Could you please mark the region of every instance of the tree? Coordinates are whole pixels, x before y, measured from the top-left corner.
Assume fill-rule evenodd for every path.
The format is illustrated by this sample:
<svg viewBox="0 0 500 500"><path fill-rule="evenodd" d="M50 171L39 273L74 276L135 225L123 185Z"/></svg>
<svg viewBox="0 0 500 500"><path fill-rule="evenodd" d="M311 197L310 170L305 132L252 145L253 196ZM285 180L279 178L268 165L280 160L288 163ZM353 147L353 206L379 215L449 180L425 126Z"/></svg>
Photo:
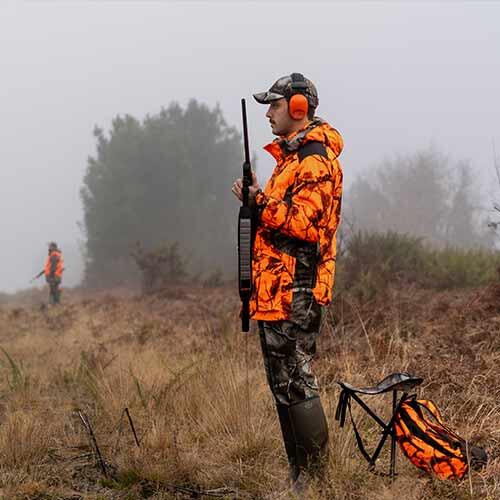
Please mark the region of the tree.
<svg viewBox="0 0 500 500"><path fill-rule="evenodd" d="M177 284L187 277L186 268L187 262L185 257L181 255L178 243L169 244L165 244L149 252L144 251L140 242L136 242L135 248L130 254L142 274L142 289L144 293L150 293L169 285L170 284Z"/></svg>
<svg viewBox="0 0 500 500"><path fill-rule="evenodd" d="M190 256L190 262L198 262L199 266L210 265L210 270L218 266L228 269L228 262L234 261L234 246L236 226L235 203L228 187L237 173L242 160L241 137L235 129L227 125L218 106L212 109L192 99L184 109L175 102L155 115L146 117L142 122L129 115L115 117L108 135L96 126L94 133L97 143L96 156L88 158L88 164L81 191L84 213L83 225L86 238L86 282L97 284L115 284L134 271L130 253L134 241L140 241L147 251L168 242L178 242L180 248Z"/></svg>
<svg viewBox="0 0 500 500"><path fill-rule="evenodd" d="M401 157L383 162L379 167L357 178L346 197L347 211L357 230L364 230L372 232L383 232L390 231L422 237L428 242L439 246L456 245L464 247L471 247L490 244L485 234L485 225L478 220L475 186L470 164L462 162L451 169L445 158L434 150L426 150L407 157Z"/></svg>

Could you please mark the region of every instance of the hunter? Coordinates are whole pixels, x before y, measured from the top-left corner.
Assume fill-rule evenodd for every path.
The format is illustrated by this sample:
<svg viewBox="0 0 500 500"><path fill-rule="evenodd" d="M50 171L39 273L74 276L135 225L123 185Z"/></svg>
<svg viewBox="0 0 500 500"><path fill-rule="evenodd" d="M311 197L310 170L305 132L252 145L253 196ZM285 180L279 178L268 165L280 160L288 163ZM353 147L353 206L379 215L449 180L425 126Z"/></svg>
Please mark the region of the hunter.
<svg viewBox="0 0 500 500"><path fill-rule="evenodd" d="M49 285L49 304L55 305L60 303L60 297L61 295L60 286L64 269L64 263L62 253L55 242L50 242L48 249L48 257L47 257L44 269L44 273L46 281Z"/></svg>
<svg viewBox="0 0 500 500"><path fill-rule="evenodd" d="M316 340L319 334L323 309L331 302L336 262L336 235L340 219L342 188L342 171L338 159L343 147L342 136L325 121L314 114L319 103L316 86L299 72L278 79L268 91L254 94L255 101L268 105L266 116L276 139L263 148L276 159L276 167L263 191L254 174L249 193L250 202L256 214L257 226L253 248L252 264L253 288L250 309L252 319L257 320L267 379L275 401L290 469L290 477L294 489L300 491L306 487L311 473L318 472L325 459L328 448L328 428L319 393L318 381L310 366L316 352ZM242 200L242 180L238 179L233 183L232 192Z"/></svg>

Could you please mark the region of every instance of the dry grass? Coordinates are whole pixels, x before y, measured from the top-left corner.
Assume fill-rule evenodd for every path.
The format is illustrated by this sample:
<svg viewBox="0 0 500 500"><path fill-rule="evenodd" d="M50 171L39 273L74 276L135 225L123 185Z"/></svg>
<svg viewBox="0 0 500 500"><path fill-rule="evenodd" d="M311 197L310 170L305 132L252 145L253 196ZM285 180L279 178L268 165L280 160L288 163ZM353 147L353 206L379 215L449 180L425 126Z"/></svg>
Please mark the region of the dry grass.
<svg viewBox="0 0 500 500"><path fill-rule="evenodd" d="M239 305L234 290L180 289L145 298L107 294L87 298L68 293L62 307L41 311L37 306L2 306L0 313L0 499L90 499L189 498L187 492L174 491L173 485L206 491L226 488L226 498L255 499L276 499L286 482L286 461L274 408L264 376L257 335L242 336L236 316ZM308 499L500 499L500 388L498 384L500 352L500 292L496 284L478 291L430 293L409 289L395 291L369 304L358 304L350 296L338 297L334 307L329 311L320 344L316 370L321 379L330 427L331 452L322 481L311 487ZM393 371L409 370L426 378L420 394L435 400L447 420L461 435L486 447L492 459L485 469L460 482L443 482L421 473L400 456L397 479L391 484L386 478L367 473L349 425L340 430L333 417L338 396L337 379L368 386ZM87 415L106 465L106 478L96 465L95 451L76 411ZM379 432L355 411L368 442L374 443ZM141 443L138 447L123 409L128 408ZM388 401L373 401L382 413ZM383 457L380 466L386 465L387 457Z"/></svg>

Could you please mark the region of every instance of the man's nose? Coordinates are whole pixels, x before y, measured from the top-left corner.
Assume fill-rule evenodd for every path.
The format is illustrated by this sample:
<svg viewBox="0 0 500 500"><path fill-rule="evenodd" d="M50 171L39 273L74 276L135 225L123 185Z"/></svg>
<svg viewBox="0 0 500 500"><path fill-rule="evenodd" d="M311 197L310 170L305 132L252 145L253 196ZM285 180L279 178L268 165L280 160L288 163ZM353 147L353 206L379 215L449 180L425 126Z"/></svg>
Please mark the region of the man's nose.
<svg viewBox="0 0 500 500"><path fill-rule="evenodd" d="M270 119L271 117L271 107L269 107L267 111L265 116Z"/></svg>

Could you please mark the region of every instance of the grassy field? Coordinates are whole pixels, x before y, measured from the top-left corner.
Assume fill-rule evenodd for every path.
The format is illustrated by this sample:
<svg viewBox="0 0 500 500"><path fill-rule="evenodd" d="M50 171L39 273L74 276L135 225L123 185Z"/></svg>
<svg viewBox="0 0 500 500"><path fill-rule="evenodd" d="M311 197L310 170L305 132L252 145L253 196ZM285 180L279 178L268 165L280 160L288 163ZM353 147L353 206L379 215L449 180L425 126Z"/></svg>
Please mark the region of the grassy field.
<svg viewBox="0 0 500 500"><path fill-rule="evenodd" d="M180 287L142 298L118 291L85 295L68 291L60 308L45 309L38 306L43 298L36 293L0 307L0 499L155 499L186 498L207 498L276 499L286 484L287 470L277 419L265 377L256 333L245 336L239 332L237 292L232 288L205 289ZM339 296L327 315L315 368L320 379L330 430L330 454L324 477L307 493L309 499L500 499L500 311L500 284L471 290L428 292L409 287L389 291L371 302L360 303L347 294ZM392 484L384 477L368 473L349 424L341 430L333 418L339 393L336 381L344 379L354 384L371 385L393 371L409 371L425 377L418 394L436 401L446 421L464 437L486 447L491 457L488 466L459 482L438 480L419 471L399 453L397 478ZM378 430L358 411L354 412L369 443L377 441ZM390 403L382 398L373 405L383 413ZM139 440L137 444L124 408L128 410ZM94 436L102 458L100 463L90 431ZM387 466L387 456L382 457L380 468Z"/></svg>

